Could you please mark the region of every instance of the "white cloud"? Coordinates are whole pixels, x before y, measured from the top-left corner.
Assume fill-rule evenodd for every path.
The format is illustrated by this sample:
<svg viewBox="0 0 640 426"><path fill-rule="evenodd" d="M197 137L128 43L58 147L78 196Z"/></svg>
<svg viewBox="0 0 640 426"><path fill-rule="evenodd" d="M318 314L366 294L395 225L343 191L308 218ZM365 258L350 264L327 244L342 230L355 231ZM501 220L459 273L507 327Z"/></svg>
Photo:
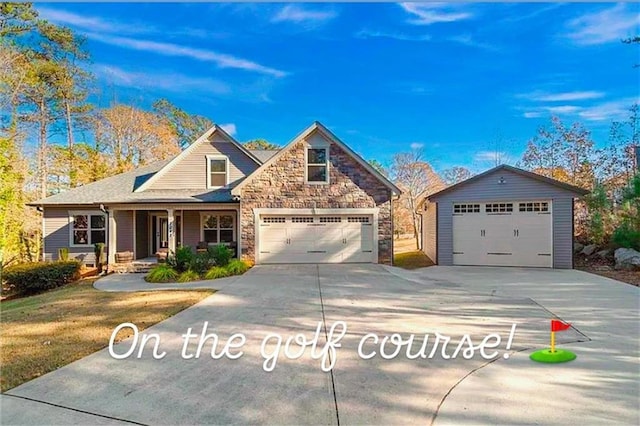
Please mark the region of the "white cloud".
<svg viewBox="0 0 640 426"><path fill-rule="evenodd" d="M361 39L378 38L385 38L398 40L403 41L415 41L419 42L432 40L430 35L412 35L400 33L390 33L378 31L373 31L365 29L362 29L355 34L356 37Z"/></svg>
<svg viewBox="0 0 640 426"><path fill-rule="evenodd" d="M158 89L178 93L183 93L189 91L195 91L206 94L223 95L231 94L231 90L229 86L223 82L214 79L193 77L178 73L168 72L150 72L130 71L113 65L105 64L96 64L92 67L95 74L108 82L119 86L149 89Z"/></svg>
<svg viewBox="0 0 640 426"><path fill-rule="evenodd" d="M505 152L501 151L478 151L474 156L474 162L490 163L495 165L500 164L505 164L511 162L509 155Z"/></svg>
<svg viewBox="0 0 640 426"><path fill-rule="evenodd" d="M220 127L226 132L230 135L233 136L236 134L236 125L233 123L228 123L226 124L221 124Z"/></svg>
<svg viewBox="0 0 640 426"><path fill-rule="evenodd" d="M523 113L523 117L528 118L538 118L543 116L542 112L539 112L530 111Z"/></svg>
<svg viewBox="0 0 640 426"><path fill-rule="evenodd" d="M578 91L554 93L536 91L530 93L519 95L519 96L533 101L550 102L558 102L575 101L596 99L604 97L606 93L598 91Z"/></svg>
<svg viewBox="0 0 640 426"><path fill-rule="evenodd" d="M614 42L619 43L621 39L637 35L640 24L640 14L635 9L634 5L629 6L623 3L619 3L612 7L607 8L594 13L585 14L568 22L566 26L567 30L566 36L575 43L579 45L594 45Z"/></svg>
<svg viewBox="0 0 640 426"><path fill-rule="evenodd" d="M493 45L475 40L470 34L462 34L457 36L449 37L448 40L454 42L470 47L480 48L485 50L496 51L500 49Z"/></svg>
<svg viewBox="0 0 640 426"><path fill-rule="evenodd" d="M84 33L87 37L103 43L117 46L134 50L145 51L166 56L175 56L186 57L197 60L214 63L221 68L231 68L238 69L271 75L277 77L285 77L287 73L277 69L268 67L246 59L236 57L231 55L219 53L211 50L196 48L170 43L151 41L125 37L115 36L93 33Z"/></svg>
<svg viewBox="0 0 640 426"><path fill-rule="evenodd" d="M629 108L635 103L640 103L640 98L636 97L637 98L629 98L611 101L583 108L578 112L578 116L588 121L599 121L624 120L629 117Z"/></svg>
<svg viewBox="0 0 640 426"><path fill-rule="evenodd" d="M420 149L424 147L424 145L423 143L413 142L415 143L411 143L410 147L412 150L416 150Z"/></svg>
<svg viewBox="0 0 640 426"><path fill-rule="evenodd" d="M273 17L271 21L275 23L283 22L302 23L314 22L317 23L325 22L336 17L336 12L332 10L323 10L307 9L298 4L287 4L278 11Z"/></svg>
<svg viewBox="0 0 640 426"><path fill-rule="evenodd" d="M472 18L473 14L469 12L460 10L460 4L450 3L400 3L400 5L405 11L414 17L407 22L416 25L429 25L437 23L442 23L453 22Z"/></svg>

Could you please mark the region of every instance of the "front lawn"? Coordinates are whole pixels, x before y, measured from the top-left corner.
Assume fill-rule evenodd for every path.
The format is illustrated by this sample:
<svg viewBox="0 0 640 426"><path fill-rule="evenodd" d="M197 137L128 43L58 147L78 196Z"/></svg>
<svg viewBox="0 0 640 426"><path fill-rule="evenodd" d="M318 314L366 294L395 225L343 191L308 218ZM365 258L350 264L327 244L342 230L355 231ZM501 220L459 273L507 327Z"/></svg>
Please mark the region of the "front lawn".
<svg viewBox="0 0 640 426"><path fill-rule="evenodd" d="M394 257L394 266L400 267L406 269L415 269L423 267L433 266L434 264L423 252L418 250L413 250L415 251L411 251L400 253L396 253Z"/></svg>
<svg viewBox="0 0 640 426"><path fill-rule="evenodd" d="M0 388L3 392L20 384L54 370L106 347L114 327L124 322L133 322L141 330L172 316L212 294L213 290L169 291L158 291L138 293L119 293L97 291L92 285L94 279L86 279L39 295L1 302L0 357L2 368ZM118 341L129 336L121 332Z"/></svg>

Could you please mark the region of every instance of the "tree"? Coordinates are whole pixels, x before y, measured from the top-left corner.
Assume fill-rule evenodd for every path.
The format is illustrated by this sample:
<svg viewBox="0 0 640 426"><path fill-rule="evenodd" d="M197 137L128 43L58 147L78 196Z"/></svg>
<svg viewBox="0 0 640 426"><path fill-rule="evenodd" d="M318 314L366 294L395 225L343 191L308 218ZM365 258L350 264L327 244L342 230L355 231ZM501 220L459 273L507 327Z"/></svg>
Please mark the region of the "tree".
<svg viewBox="0 0 640 426"><path fill-rule="evenodd" d="M371 166L377 171L381 174L386 177L388 177L389 172L385 166L382 163L375 159L372 159L368 161L369 165Z"/></svg>
<svg viewBox="0 0 640 426"><path fill-rule="evenodd" d="M271 143L264 139L254 139L243 143L244 147L250 150L280 150L281 146Z"/></svg>
<svg viewBox="0 0 640 426"><path fill-rule="evenodd" d="M125 105L113 105L115 106L98 111L93 123L93 130L99 149L107 155L115 173L123 172L154 161L166 159L177 155L180 151L178 139L170 125L155 114Z"/></svg>
<svg viewBox="0 0 640 426"><path fill-rule="evenodd" d="M421 197L426 192L430 185L429 175L425 171L426 164L423 160L423 151L420 149L415 149L409 152L395 154L393 157L390 174L394 180L403 191L400 208L407 209L411 219L412 226L412 230L416 243L416 249L420 249L420 243L419 239L420 229L420 222L417 207Z"/></svg>
<svg viewBox="0 0 640 426"><path fill-rule="evenodd" d="M447 169L442 172L442 176L444 181L447 185L453 185L463 181L471 177L472 174L467 168L458 166L454 166L454 167Z"/></svg>
<svg viewBox="0 0 640 426"><path fill-rule="evenodd" d="M635 44L640 43L640 36L636 35L637 36L630 37L626 39L623 39L622 42L626 44ZM640 67L640 64L634 64L634 68Z"/></svg>
<svg viewBox="0 0 640 426"><path fill-rule="evenodd" d="M538 134L529 141L521 162L524 167L546 176L588 189L592 188L595 183L594 159L596 154L590 132L579 123L574 123L570 128L566 127L558 117L551 117L551 128L544 127L538 128Z"/></svg>
<svg viewBox="0 0 640 426"><path fill-rule="evenodd" d="M203 116L190 114L176 106L166 99L161 99L153 103L152 109L158 116L162 120L172 129L178 140L180 147L184 148L188 146L213 126L213 122L209 119Z"/></svg>

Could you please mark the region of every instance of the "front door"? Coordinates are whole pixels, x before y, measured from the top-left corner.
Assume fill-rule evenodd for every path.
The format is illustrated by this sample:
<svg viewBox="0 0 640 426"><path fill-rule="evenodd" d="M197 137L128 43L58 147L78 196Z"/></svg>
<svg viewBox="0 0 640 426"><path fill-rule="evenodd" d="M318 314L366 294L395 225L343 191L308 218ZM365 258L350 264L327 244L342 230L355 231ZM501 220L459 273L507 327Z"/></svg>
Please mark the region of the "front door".
<svg viewBox="0 0 640 426"><path fill-rule="evenodd" d="M157 216L156 239L156 246L159 250L168 248L168 218L165 216Z"/></svg>
<svg viewBox="0 0 640 426"><path fill-rule="evenodd" d="M153 236L150 242L151 246L151 253L155 253L159 251L168 249L168 216L160 214L159 215L155 214L152 217L151 226L152 230L151 235ZM178 247L181 245L181 215L176 215L174 220L176 243Z"/></svg>

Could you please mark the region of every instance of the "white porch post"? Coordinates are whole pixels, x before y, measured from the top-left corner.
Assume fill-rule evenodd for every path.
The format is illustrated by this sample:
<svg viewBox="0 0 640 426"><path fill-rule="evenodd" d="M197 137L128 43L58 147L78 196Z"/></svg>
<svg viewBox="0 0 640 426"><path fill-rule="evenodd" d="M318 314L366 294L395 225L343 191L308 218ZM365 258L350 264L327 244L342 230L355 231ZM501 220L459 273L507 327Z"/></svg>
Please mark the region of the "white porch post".
<svg viewBox="0 0 640 426"><path fill-rule="evenodd" d="M115 264L115 257L117 241L116 238L117 233L115 216L116 210L109 210L108 215L109 222L108 233L108 264Z"/></svg>
<svg viewBox="0 0 640 426"><path fill-rule="evenodd" d="M167 209L167 215L168 219L167 223L168 229L168 247L169 253L175 253L176 247L176 241L175 218L173 209Z"/></svg>

